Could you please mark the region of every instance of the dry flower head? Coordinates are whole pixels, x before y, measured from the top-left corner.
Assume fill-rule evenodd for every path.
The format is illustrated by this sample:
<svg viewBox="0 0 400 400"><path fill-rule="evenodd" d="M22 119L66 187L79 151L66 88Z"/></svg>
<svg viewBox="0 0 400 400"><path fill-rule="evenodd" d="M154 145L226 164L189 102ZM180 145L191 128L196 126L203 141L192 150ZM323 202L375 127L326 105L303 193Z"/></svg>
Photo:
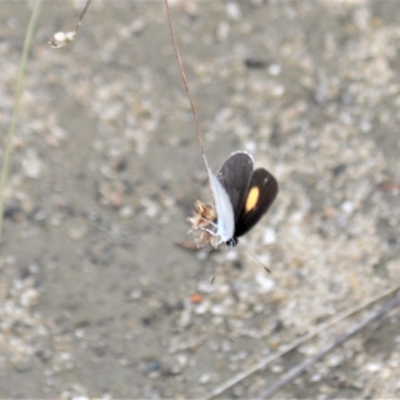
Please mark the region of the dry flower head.
<svg viewBox="0 0 400 400"><path fill-rule="evenodd" d="M217 215L213 207L205 204L198 200L194 203L194 216L187 219L192 225L191 232L194 232L194 240L198 247L208 244L216 248L220 242L219 238L211 232L215 232L215 222L217 218Z"/></svg>
<svg viewBox="0 0 400 400"><path fill-rule="evenodd" d="M63 47L76 39L77 33L79 29L82 24L83 19L89 6L91 2L91 0L87 0L84 8L81 14L74 30L72 31L65 32L61 32L61 31L54 34L52 38L48 43L50 44L52 48L58 49Z"/></svg>
<svg viewBox="0 0 400 400"><path fill-rule="evenodd" d="M53 48L57 49L61 48L65 46L72 41L75 40L77 32L75 31L72 31L68 32L58 32L53 35L52 39L48 42L51 46Z"/></svg>

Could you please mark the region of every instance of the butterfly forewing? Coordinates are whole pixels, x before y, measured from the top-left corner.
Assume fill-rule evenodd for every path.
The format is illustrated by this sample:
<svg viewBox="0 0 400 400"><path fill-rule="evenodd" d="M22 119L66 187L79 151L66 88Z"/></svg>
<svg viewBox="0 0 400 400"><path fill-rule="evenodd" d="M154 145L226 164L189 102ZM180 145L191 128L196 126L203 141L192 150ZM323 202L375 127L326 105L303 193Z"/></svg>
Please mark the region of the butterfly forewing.
<svg viewBox="0 0 400 400"><path fill-rule="evenodd" d="M278 192L278 183L274 176L264 169L260 168L260 169L255 170L251 178L250 184L244 199L242 209L236 222L234 237L238 237L243 235L251 229L261 218L268 210L275 199Z"/></svg>
<svg viewBox="0 0 400 400"><path fill-rule="evenodd" d="M235 222L237 222L240 216L246 197L252 176L254 162L251 155L243 151L239 151L232 154L225 162L217 174L217 178L228 194L232 205L235 217Z"/></svg>

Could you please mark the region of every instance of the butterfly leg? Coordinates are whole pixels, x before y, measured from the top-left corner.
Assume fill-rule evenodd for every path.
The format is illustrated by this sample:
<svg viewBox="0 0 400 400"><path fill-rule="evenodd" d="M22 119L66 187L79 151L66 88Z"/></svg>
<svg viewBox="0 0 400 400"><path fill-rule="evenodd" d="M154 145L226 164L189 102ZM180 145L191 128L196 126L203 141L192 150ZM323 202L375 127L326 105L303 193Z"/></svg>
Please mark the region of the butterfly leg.
<svg viewBox="0 0 400 400"><path fill-rule="evenodd" d="M199 229L208 233L212 236L214 237L218 236L215 232L208 228L202 227L199 228ZM214 228L215 226L215 225L211 223L213 226Z"/></svg>

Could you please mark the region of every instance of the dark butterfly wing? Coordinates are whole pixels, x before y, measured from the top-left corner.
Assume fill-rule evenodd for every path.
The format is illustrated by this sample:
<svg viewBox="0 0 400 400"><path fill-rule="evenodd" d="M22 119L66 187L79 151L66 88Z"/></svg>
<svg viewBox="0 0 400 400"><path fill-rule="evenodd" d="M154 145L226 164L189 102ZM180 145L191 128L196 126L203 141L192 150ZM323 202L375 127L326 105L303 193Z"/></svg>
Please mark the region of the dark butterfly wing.
<svg viewBox="0 0 400 400"><path fill-rule="evenodd" d="M240 216L240 211L242 210L248 190L253 172L253 167L254 163L251 155L245 152L240 151L232 154L225 162L217 174L217 178L228 194L232 205L235 217L235 223Z"/></svg>
<svg viewBox="0 0 400 400"><path fill-rule="evenodd" d="M243 206L235 226L235 232L234 237L238 237L243 235L251 229L261 218L268 210L275 199L278 192L278 184L276 178L265 169L260 168L254 171L250 183Z"/></svg>

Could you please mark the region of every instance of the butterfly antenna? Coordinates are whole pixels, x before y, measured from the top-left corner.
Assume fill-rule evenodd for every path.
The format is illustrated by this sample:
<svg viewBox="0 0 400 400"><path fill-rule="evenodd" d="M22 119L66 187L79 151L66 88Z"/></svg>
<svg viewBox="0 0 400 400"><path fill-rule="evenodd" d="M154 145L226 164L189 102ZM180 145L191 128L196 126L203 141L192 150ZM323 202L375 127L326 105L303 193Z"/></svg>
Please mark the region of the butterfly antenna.
<svg viewBox="0 0 400 400"><path fill-rule="evenodd" d="M208 168L208 163L206 159L202 134L196 107L190 91L186 75L178 46L175 32L173 24L170 10L168 0L165 0L165 2L168 18L169 25L174 47L177 60L182 78L186 92L188 96L195 121L198 139L199 140L200 148L207 170Z"/></svg>
<svg viewBox="0 0 400 400"><path fill-rule="evenodd" d="M269 273L271 273L270 269L269 269L256 257L249 251L243 243L239 242L241 245L250 256L258 263Z"/></svg>

